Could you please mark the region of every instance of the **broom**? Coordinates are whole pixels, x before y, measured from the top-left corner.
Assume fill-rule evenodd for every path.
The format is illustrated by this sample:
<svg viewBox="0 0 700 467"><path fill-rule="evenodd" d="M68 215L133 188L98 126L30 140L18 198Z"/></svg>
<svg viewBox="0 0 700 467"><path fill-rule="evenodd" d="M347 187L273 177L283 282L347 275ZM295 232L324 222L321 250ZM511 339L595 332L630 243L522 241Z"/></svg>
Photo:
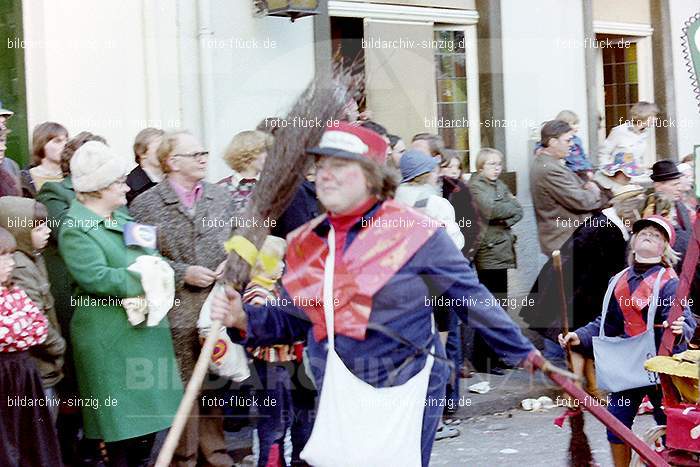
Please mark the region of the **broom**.
<svg viewBox="0 0 700 467"><path fill-rule="evenodd" d="M584 415L578 403L575 405L569 417L569 421L571 428L571 435L569 447L570 465L577 467L590 466L593 460L590 445L586 434L584 430ZM561 255L559 250L555 250L552 254L553 266L556 272L560 295L562 327L562 335L566 335L569 331L568 312L564 283ZM565 350L569 370L574 371L570 347L568 342Z"/></svg>
<svg viewBox="0 0 700 467"><path fill-rule="evenodd" d="M352 95L354 88L349 71L337 64L328 74L317 77L303 92L294 104L285 120L286 124L279 127L275 133L275 144L269 151L259 180L242 216L244 226L236 230L234 234L243 236L259 249L269 231L262 219L277 219L288 206L301 183L310 160L306 155L306 148L318 145L327 122L340 119L346 102ZM167 467L170 462L208 369L208 364L221 327L220 321L214 321L204 343L172 425L156 462L156 467ZM224 274L225 282L241 290L248 281L251 265L234 252L230 252L228 257ZM312 124L300 126L301 121Z"/></svg>
<svg viewBox="0 0 700 467"><path fill-rule="evenodd" d="M544 359L539 352L533 351L527 356L525 365L539 369L567 393L573 397L579 399L589 412L633 449L648 465L656 467L670 467L669 463L664 460L652 447L648 445L598 402L589 397L587 393L574 383L579 379L565 370L559 369Z"/></svg>

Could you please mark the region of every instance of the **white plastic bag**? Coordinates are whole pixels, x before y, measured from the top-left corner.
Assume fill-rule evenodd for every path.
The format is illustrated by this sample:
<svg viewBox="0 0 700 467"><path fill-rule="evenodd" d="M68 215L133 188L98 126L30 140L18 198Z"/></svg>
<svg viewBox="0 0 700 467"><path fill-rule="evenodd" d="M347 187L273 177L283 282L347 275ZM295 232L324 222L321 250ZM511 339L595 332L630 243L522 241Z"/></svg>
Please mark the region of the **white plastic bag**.
<svg viewBox="0 0 700 467"><path fill-rule="evenodd" d="M250 376L248 361L245 349L241 345L233 343L227 333L225 327L222 327L215 345L213 353L209 363L209 370L213 373L229 378L237 382L242 382ZM205 339L211 328L211 303L214 295L223 289L223 285L217 283L212 290L205 301L201 309L197 325L200 338Z"/></svg>

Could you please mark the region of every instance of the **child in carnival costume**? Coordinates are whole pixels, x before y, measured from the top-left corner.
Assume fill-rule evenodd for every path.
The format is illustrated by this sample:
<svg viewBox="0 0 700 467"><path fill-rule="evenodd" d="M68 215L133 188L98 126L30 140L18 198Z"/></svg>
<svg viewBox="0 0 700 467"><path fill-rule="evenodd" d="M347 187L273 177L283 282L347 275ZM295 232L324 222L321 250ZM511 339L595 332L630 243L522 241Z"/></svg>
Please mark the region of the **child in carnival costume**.
<svg viewBox="0 0 700 467"><path fill-rule="evenodd" d="M644 361L656 354L665 328L670 327L676 337L674 353L684 351L697 325L686 305L682 316L672 323L668 323L667 319L675 299L679 281L673 267L678 260L678 254L672 249L675 239L675 231L664 217L654 215L636 221L633 226L633 235L630 242L629 266L611 279L603 304L602 315L590 323L565 336L559 335L560 344L564 347L568 344L588 351L592 348L595 355L597 379L600 386L611 391L608 398L608 410L626 426L631 428L639 406L646 395L654 406L654 417L658 424L666 425L666 418L661 407L662 392L655 373L645 372ZM608 429L608 437L615 466L628 466L632 450L619 438ZM648 346L641 341L647 338Z"/></svg>

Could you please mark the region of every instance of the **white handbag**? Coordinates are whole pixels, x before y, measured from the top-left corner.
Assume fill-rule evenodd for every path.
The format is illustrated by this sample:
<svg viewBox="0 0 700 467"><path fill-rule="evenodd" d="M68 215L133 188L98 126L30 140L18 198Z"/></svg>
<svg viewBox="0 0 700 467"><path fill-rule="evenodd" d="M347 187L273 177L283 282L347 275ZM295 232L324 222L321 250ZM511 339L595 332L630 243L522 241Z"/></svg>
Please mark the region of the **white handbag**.
<svg viewBox="0 0 700 467"><path fill-rule="evenodd" d="M226 327L222 327L219 333L209 365L210 372L229 378L236 382L241 382L250 377L250 373L247 354L243 346L232 342L226 331ZM211 325L211 304L214 294L223 289L223 285L217 282L205 301L200 311L199 318L197 324L200 338L204 340L210 331Z"/></svg>

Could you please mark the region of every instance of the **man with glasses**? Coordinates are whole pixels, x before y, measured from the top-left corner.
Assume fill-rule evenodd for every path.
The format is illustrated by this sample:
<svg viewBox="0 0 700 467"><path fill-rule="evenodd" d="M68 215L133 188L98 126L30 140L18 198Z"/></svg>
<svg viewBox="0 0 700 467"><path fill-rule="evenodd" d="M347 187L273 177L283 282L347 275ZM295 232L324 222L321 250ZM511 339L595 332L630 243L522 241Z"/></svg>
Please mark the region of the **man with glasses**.
<svg viewBox="0 0 700 467"><path fill-rule="evenodd" d="M584 224L587 219L591 217L593 211L601 207L600 190L592 181L585 182L563 164L563 159L568 156L574 131L567 122L559 120L545 122L541 130L541 147L537 151L530 173L530 189L534 205L541 249L544 254L549 256L554 250L559 249L577 228Z"/></svg>
<svg viewBox="0 0 700 467"><path fill-rule="evenodd" d="M165 133L156 155L166 177L159 184L137 197L128 208L138 222L157 226L158 248L175 272L176 306L168 313L175 351L184 385L189 381L200 349L198 333L196 325L200 310L214 283L222 274L227 255L222 244L230 237L234 213L230 197L225 188L204 181L209 154L192 134L184 131ZM223 432L222 407L206 407L205 401L211 398L205 390L188 421L173 459L173 465L193 465L229 466L234 463L227 452ZM198 450L202 453L198 460Z"/></svg>

